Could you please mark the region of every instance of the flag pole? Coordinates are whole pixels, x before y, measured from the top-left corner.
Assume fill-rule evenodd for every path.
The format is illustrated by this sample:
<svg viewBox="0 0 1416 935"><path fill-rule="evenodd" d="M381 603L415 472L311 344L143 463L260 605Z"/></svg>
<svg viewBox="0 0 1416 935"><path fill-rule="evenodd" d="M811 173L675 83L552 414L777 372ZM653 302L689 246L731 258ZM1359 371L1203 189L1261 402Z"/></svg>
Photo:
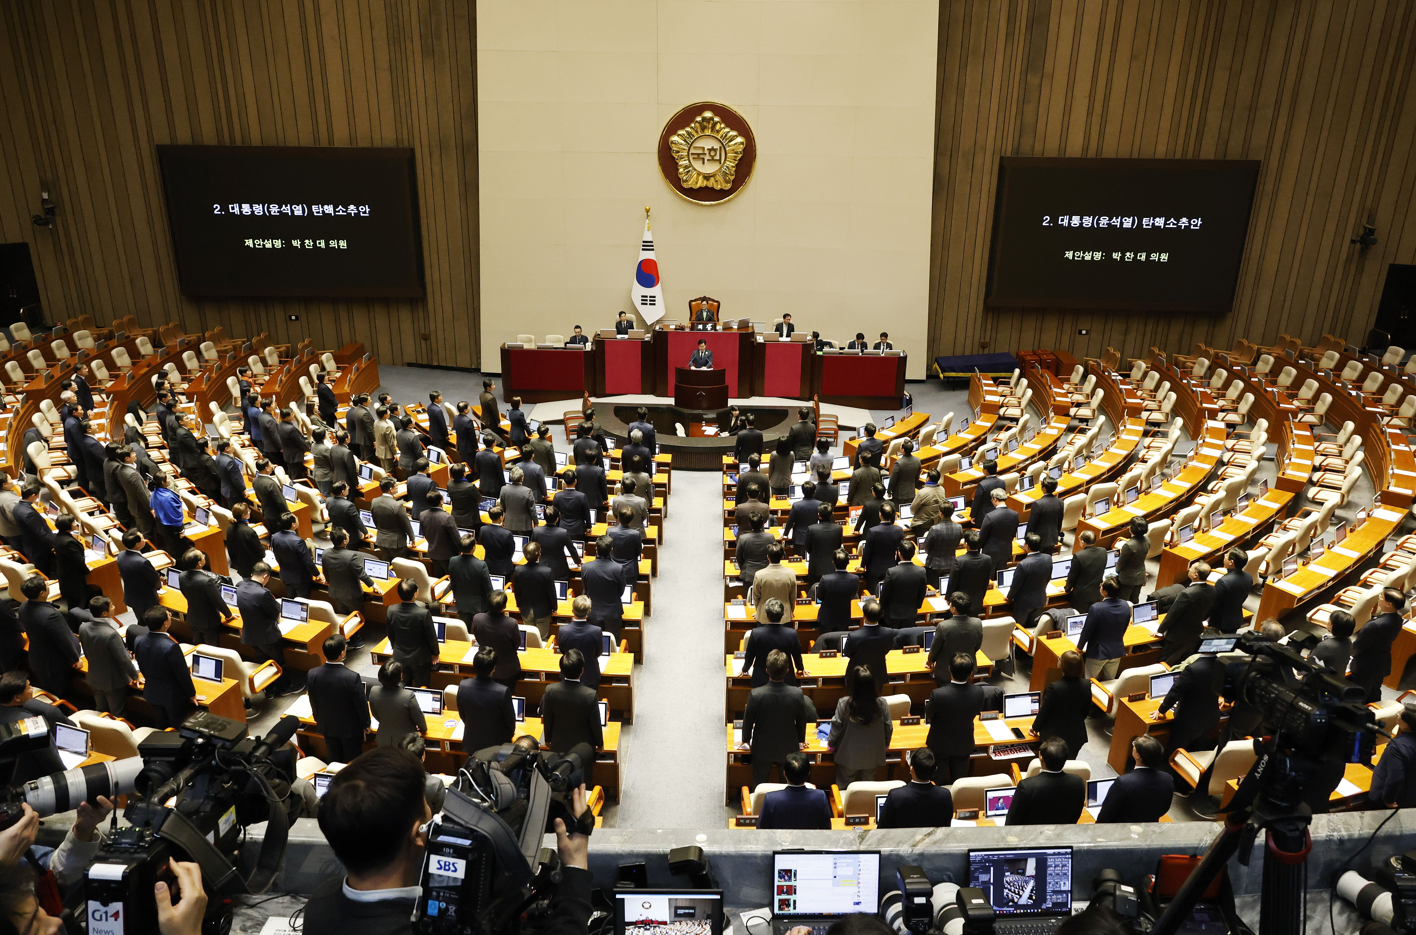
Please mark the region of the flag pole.
<svg viewBox="0 0 1416 935"><path fill-rule="evenodd" d="M645 209L646 217L646 228L649 229L650 217L650 207L646 205Z"/></svg>

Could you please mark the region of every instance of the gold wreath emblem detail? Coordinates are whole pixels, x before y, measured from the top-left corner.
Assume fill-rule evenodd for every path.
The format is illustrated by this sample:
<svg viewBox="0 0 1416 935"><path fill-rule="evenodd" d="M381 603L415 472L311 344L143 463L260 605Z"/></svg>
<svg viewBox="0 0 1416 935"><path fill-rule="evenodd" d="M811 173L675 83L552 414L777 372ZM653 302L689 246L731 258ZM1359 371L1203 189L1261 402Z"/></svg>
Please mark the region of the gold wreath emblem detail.
<svg viewBox="0 0 1416 935"><path fill-rule="evenodd" d="M708 188L723 190L731 188L735 178L737 164L745 149L746 140L710 111L705 111L690 124L676 133L669 140L670 151L677 164L680 183L687 189Z"/></svg>

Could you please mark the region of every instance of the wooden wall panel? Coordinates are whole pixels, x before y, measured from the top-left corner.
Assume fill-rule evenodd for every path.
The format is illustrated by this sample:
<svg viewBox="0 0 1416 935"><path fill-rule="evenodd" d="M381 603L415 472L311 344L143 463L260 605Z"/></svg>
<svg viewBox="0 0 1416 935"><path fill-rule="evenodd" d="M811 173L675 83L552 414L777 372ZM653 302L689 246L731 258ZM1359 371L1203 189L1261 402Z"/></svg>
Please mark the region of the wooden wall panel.
<svg viewBox="0 0 1416 935"><path fill-rule="evenodd" d="M222 325L233 337L268 332L278 344L311 338L318 347L336 347L357 339L384 362L478 365L478 240L474 9L464 0L54 0L0 0L0 210L0 241L29 241L49 321L90 313L100 322L131 313L146 325L176 321L190 333ZM264 145L408 146L415 149L427 299L191 300L180 296L154 146L161 143ZM50 232L29 225L44 186L58 204L58 227Z"/></svg>
<svg viewBox="0 0 1416 935"><path fill-rule="evenodd" d="M1097 356L1108 344L1133 357L1152 346L1187 351L1198 341L1227 348L1239 337L1268 342L1287 332L1310 342L1329 331L1359 343L1372 325L1388 263L1416 263L1416 3L1391 0L941 0L930 304L930 350L935 355L1050 347ZM1260 159L1263 166L1234 308L1219 318L1078 310L991 310L983 307L998 158L1006 155ZM1379 244L1364 251L1347 243L1370 218L1378 229Z"/></svg>

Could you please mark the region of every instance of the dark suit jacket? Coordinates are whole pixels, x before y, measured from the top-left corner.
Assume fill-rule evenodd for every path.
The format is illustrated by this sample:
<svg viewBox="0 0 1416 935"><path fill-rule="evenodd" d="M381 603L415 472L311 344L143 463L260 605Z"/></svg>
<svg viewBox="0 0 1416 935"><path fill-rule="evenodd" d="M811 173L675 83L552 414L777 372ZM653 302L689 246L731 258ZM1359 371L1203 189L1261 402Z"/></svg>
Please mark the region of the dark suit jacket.
<svg viewBox="0 0 1416 935"><path fill-rule="evenodd" d="M625 584L629 583L626 579L624 567L607 557L598 556L593 560L582 565L582 580L585 594L591 598L592 604L590 620L597 623L604 620L617 620L623 617L622 593Z"/></svg>
<svg viewBox="0 0 1416 935"><path fill-rule="evenodd" d="M1243 605L1250 592L1253 583L1252 576L1242 570L1226 572L1214 585L1214 598L1209 621L1211 627L1225 633L1235 633L1243 624Z"/></svg>
<svg viewBox="0 0 1416 935"><path fill-rule="evenodd" d="M518 655L520 632L517 620L504 614L490 612L479 614L473 619L472 634L479 647L491 649L496 654L496 663L493 673L495 679L502 682L520 678L522 671Z"/></svg>
<svg viewBox="0 0 1416 935"><path fill-rule="evenodd" d="M1038 533L1042 540L1043 550L1049 552L1055 548L1061 539L1061 528L1064 507L1060 499L1054 494L1047 494L1036 500L1029 511L1028 524L1028 531Z"/></svg>
<svg viewBox="0 0 1416 935"><path fill-rule="evenodd" d="M308 545L293 528L274 533L271 537L271 549L280 567L280 579L288 585L311 585L315 576L319 573Z"/></svg>
<svg viewBox="0 0 1416 935"><path fill-rule="evenodd" d="M352 544L359 544L368 536L369 532L360 515L360 511L357 505L346 497L333 497L325 501L332 525L346 530L350 535Z"/></svg>
<svg viewBox="0 0 1416 935"><path fill-rule="evenodd" d="M1119 598L1109 598L1092 604L1076 644L1086 659L1108 660L1124 657L1126 653L1123 639L1131 619L1131 609L1126 601Z"/></svg>
<svg viewBox="0 0 1416 935"><path fill-rule="evenodd" d="M822 483L818 480L816 485L815 498L819 503L825 503L830 505L834 508L838 504L839 498L839 486L833 483Z"/></svg>
<svg viewBox="0 0 1416 935"><path fill-rule="evenodd" d="M1042 740L1056 736L1064 740L1068 745L1070 758L1076 758L1088 739L1086 720L1092 705L1090 682L1083 677L1071 677L1063 676L1053 681L1044 691L1033 727Z"/></svg>
<svg viewBox="0 0 1416 935"><path fill-rule="evenodd" d="M981 608L989 586L994 574L993 558L981 552L970 551L958 557L953 572L948 579L947 592L962 591L970 596L973 608Z"/></svg>
<svg viewBox="0 0 1416 935"><path fill-rule="evenodd" d="M446 412L440 403L430 403L426 407L428 422L428 434L434 445L446 451L449 446L448 426Z"/></svg>
<svg viewBox="0 0 1416 935"><path fill-rule="evenodd" d="M52 570L55 540L55 534L49 527L43 516L39 513L32 502L20 500L12 509L12 517L21 530L23 552L28 559L45 571Z"/></svg>
<svg viewBox="0 0 1416 935"><path fill-rule="evenodd" d="M754 757L761 757L770 762L782 762L787 755L798 750L812 721L808 716L808 702L800 688L792 684L770 681L752 689L745 706L742 728L742 742L750 747Z"/></svg>
<svg viewBox="0 0 1416 935"><path fill-rule="evenodd" d="M249 577L255 564L265 559L265 548L259 536L247 521L236 521L227 529L225 542L231 566L244 577Z"/></svg>
<svg viewBox="0 0 1416 935"><path fill-rule="evenodd" d="M599 658L603 650L603 630L598 626L587 621L573 621L560 625L556 635L556 647L562 655L573 649L579 650L584 658L585 666L581 679L583 684L593 689L599 686L601 675Z"/></svg>
<svg viewBox="0 0 1416 935"><path fill-rule="evenodd" d="M375 542L379 548L396 551L407 548L413 537L410 517L401 500L395 498L389 492L375 498L370 507L376 530Z"/></svg>
<svg viewBox="0 0 1416 935"><path fill-rule="evenodd" d="M1052 559L1050 555L1043 553L1027 554L1018 562L1008 594L1013 617L1018 623L1026 625L1032 612L1041 610L1047 603L1046 589L1051 576Z"/></svg>
<svg viewBox="0 0 1416 935"><path fill-rule="evenodd" d="M350 485L351 492L355 489L359 483L358 470L358 463L356 457L347 445L333 445L330 450L330 460L332 481L337 482L342 481Z"/></svg>
<svg viewBox="0 0 1416 935"><path fill-rule="evenodd" d="M472 555L455 555L449 561L449 577L455 602L459 616L489 613L492 590L489 571L484 561Z"/></svg>
<svg viewBox="0 0 1416 935"><path fill-rule="evenodd" d="M816 594L820 601L817 624L819 632L847 629L851 623L851 603L861 594L861 585L859 576L853 573L841 571L833 571L822 576L816 587Z"/></svg>
<svg viewBox="0 0 1416 935"><path fill-rule="evenodd" d="M159 603L158 591L162 583L162 576L140 552L126 549L119 553L116 559L123 587L124 602L134 611L137 619L141 620L144 611Z"/></svg>
<svg viewBox="0 0 1416 935"><path fill-rule="evenodd" d="M80 658L78 641L61 614L53 604L42 600L29 600L19 606L18 619L29 638L28 663L35 685L55 695L67 694L70 676L78 675L72 667Z"/></svg>
<svg viewBox="0 0 1416 935"><path fill-rule="evenodd" d="M595 689L575 681L563 680L547 686L542 699L541 710L545 743L553 752L565 753L578 744L586 743L596 750L604 745Z"/></svg>
<svg viewBox="0 0 1416 935"><path fill-rule="evenodd" d="M896 525L882 525L873 528L865 535L862 547L862 563L864 567L867 585L873 587L874 583L882 579L885 575L897 562L895 552L905 533L904 528Z"/></svg>
<svg viewBox="0 0 1416 935"><path fill-rule="evenodd" d="M413 474L416 461L426 455L426 451L422 443L412 428L397 430L396 438L399 466L406 477Z"/></svg>
<svg viewBox="0 0 1416 935"><path fill-rule="evenodd" d="M886 656L894 646L897 630L883 625L870 626L865 625L848 633L840 653L850 660L847 669L847 682L852 671L863 666L869 666L878 692L882 692L886 679Z"/></svg>
<svg viewBox="0 0 1416 935"><path fill-rule="evenodd" d="M413 519L421 520L422 515L428 508L427 495L437 486L430 475L424 474L410 474L406 482L408 501L410 505Z"/></svg>
<svg viewBox="0 0 1416 935"><path fill-rule="evenodd" d="M992 504L991 493L992 489L1006 489L1006 483L1000 478L996 476L986 477L977 484L974 496L970 504L970 519L976 528L981 528L983 519L994 509Z"/></svg>
<svg viewBox="0 0 1416 935"><path fill-rule="evenodd" d="M90 592L84 545L70 534L55 536L56 572L61 594L70 610L86 608Z"/></svg>
<svg viewBox="0 0 1416 935"><path fill-rule="evenodd" d="M481 493L475 484L465 479L450 481L447 487L447 496L456 525L460 528L475 531L482 523L480 512Z"/></svg>
<svg viewBox="0 0 1416 935"><path fill-rule="evenodd" d="M1168 771L1137 767L1117 780L1111 787L1096 819L1097 823L1138 823L1159 821L1170 809L1174 790L1174 778Z"/></svg>
<svg viewBox="0 0 1416 935"><path fill-rule="evenodd" d="M205 570L191 569L180 573L179 579L180 589L188 604L186 620L194 638L200 633L220 630L231 613L220 596L220 582L216 575Z"/></svg>
<svg viewBox="0 0 1416 935"><path fill-rule="evenodd" d="M1106 550L1099 546L1093 545L1074 553L1065 588L1072 607L1080 610L1087 608L1101 600L1100 585L1105 573Z"/></svg>
<svg viewBox="0 0 1416 935"><path fill-rule="evenodd" d="M1201 641L1201 636L1215 600L1215 587L1205 582L1192 582L1176 599L1160 624L1158 631L1164 638L1161 648L1162 660L1173 666L1195 652Z"/></svg>
<svg viewBox="0 0 1416 935"><path fill-rule="evenodd" d="M952 574L958 559L957 550L963 535L963 527L951 519L937 523L929 528L923 543L924 549L927 553L926 568L930 573L943 577Z"/></svg>
<svg viewBox="0 0 1416 935"><path fill-rule="evenodd" d="M1391 651L1392 643L1402 628L1402 620L1399 614L1379 614L1374 616L1356 633L1353 644L1353 653L1350 664L1351 680L1364 685L1374 680L1379 682L1390 673L1392 664Z"/></svg>
<svg viewBox="0 0 1416 935"><path fill-rule="evenodd" d="M478 433L470 416L459 413L453 417L453 429L456 434L457 442L457 453L461 461L469 464L473 462L478 449Z"/></svg>
<svg viewBox="0 0 1416 935"><path fill-rule="evenodd" d="M1224 666L1214 656L1204 655L1182 668L1158 709L1162 714L1179 705L1171 725L1169 749L1181 747L1195 749L1194 742L1206 736L1220 722L1219 699L1225 685L1226 673Z"/></svg>
<svg viewBox="0 0 1416 935"><path fill-rule="evenodd" d="M761 456L763 452L763 433L757 428L747 428L738 433L735 443L734 454L739 463L746 462L749 455L754 454Z"/></svg>
<svg viewBox="0 0 1416 935"><path fill-rule="evenodd" d="M1001 690L978 684L960 684L951 681L936 688L926 702L925 717L930 726L925 743L938 757L951 756L969 756L974 748L974 720L981 711L1001 709Z"/></svg>
<svg viewBox="0 0 1416 935"><path fill-rule="evenodd" d="M229 454L222 454L214 458L222 496L231 501L245 498L246 489L240 461Z"/></svg>
<svg viewBox="0 0 1416 935"><path fill-rule="evenodd" d="M490 678L473 677L464 679L459 684L457 694L458 714L464 725L463 749L468 755L485 748L510 742L515 734L516 724L511 689Z"/></svg>
<svg viewBox="0 0 1416 935"><path fill-rule="evenodd" d="M956 615L943 620L936 625L935 636L927 660L935 664L934 674L937 684L942 685L951 681L949 666L955 654L964 653L973 658L981 647L983 635L982 619L974 616L961 617Z"/></svg>
<svg viewBox="0 0 1416 935"><path fill-rule="evenodd" d="M515 569L514 557L515 551L514 534L503 526L494 524L484 524L478 531L478 537L483 547L484 557L489 573L503 577L506 584L510 585Z"/></svg>
<svg viewBox="0 0 1416 935"><path fill-rule="evenodd" d="M311 450L312 460L310 471L310 476L313 482L322 490L328 489L333 480L333 476L330 447L325 441L313 445Z"/></svg>
<svg viewBox="0 0 1416 935"><path fill-rule="evenodd" d="M638 566L643 550L643 533L631 527L610 526L607 533L613 542L611 554L613 559L625 567L626 581L637 581Z"/></svg>
<svg viewBox="0 0 1416 935"><path fill-rule="evenodd" d="M552 616L557 606L553 571L538 561L534 563L528 562L517 567L513 576L512 588L516 596L518 607L524 616L543 618Z"/></svg>
<svg viewBox="0 0 1416 935"><path fill-rule="evenodd" d="M484 497L498 497L502 488L505 484L505 480L501 456L496 451L484 448L476 453L474 463L477 472L479 489Z"/></svg>
<svg viewBox="0 0 1416 935"><path fill-rule="evenodd" d="M338 404L337 398L331 387L324 383L317 383L315 388L318 402L317 407L322 422L331 427L336 426L336 419Z"/></svg>
<svg viewBox="0 0 1416 935"><path fill-rule="evenodd" d="M906 626L912 626L927 593L927 575L924 568L911 562L898 562L886 572L881 598L884 623Z"/></svg>
<svg viewBox="0 0 1416 935"><path fill-rule="evenodd" d="M586 494L574 488L560 490L553 498L552 502L560 513L559 525L566 530L573 539L581 539L585 536L589 518L588 510L592 507Z"/></svg>
<svg viewBox="0 0 1416 935"><path fill-rule="evenodd" d="M804 498L791 505L786 523L783 528L783 536L790 536L792 543L798 552L804 549L807 541L807 530L817 522L820 502L813 498Z"/></svg>
<svg viewBox="0 0 1416 935"><path fill-rule="evenodd" d="M429 666L433 657L441 653L431 612L428 608L414 601L397 603L387 609L387 636L393 650L393 659L408 668L417 669Z"/></svg>
<svg viewBox="0 0 1416 935"><path fill-rule="evenodd" d="M809 789L804 786L790 786L764 795L757 825L758 829L797 830L830 830L832 815L826 792L818 789Z"/></svg>
<svg viewBox="0 0 1416 935"><path fill-rule="evenodd" d="M24 651L24 629L18 618L7 602L0 602L0 664L5 672L20 668Z"/></svg>
<svg viewBox="0 0 1416 935"><path fill-rule="evenodd" d="M856 464L867 464L879 468L881 463L884 447L883 441L877 437L873 436L860 440L857 448L856 459Z"/></svg>
<svg viewBox="0 0 1416 935"><path fill-rule="evenodd" d="M1037 775L1023 780L1016 789L1007 816L1007 825L1075 824L1085 806L1086 798L1086 779L1071 774L1042 772Z"/></svg>
<svg viewBox="0 0 1416 935"><path fill-rule="evenodd" d="M542 549L541 562L551 569L555 580L569 581L571 576L570 563L580 564L582 558L567 530L559 526L540 525L531 531L531 540L540 544Z"/></svg>
<svg viewBox="0 0 1416 935"><path fill-rule="evenodd" d="M269 454L277 454L283 456L283 444L280 431L280 423L267 411L262 410L259 414L257 421L260 426L262 450Z"/></svg>
<svg viewBox="0 0 1416 935"><path fill-rule="evenodd" d="M642 433L641 444L649 450L652 455L657 453L656 431L653 425L647 421L637 420L628 425L628 431L631 433L636 430Z"/></svg>
<svg viewBox="0 0 1416 935"><path fill-rule="evenodd" d="M780 650L787 654L791 661L790 668L784 679L787 684L794 686L798 683L796 672L804 668L800 638L796 630L789 625L768 623L756 626L749 632L744 648L745 656L742 673L751 675L751 683L754 688L768 684L769 679L766 670L766 658L772 650Z"/></svg>
<svg viewBox="0 0 1416 935"><path fill-rule="evenodd" d="M374 587L374 580L364 572L364 557L362 553L349 549L330 548L325 550L322 562L322 571L327 582L330 597L342 604L359 608L365 602L361 583Z"/></svg>
<svg viewBox="0 0 1416 935"><path fill-rule="evenodd" d="M432 560L448 560L460 551L460 535L454 517L439 506L437 509L430 508L424 512L421 522L421 532L427 543L427 557Z"/></svg>
<svg viewBox="0 0 1416 935"><path fill-rule="evenodd" d="M282 421L279 425L279 434L282 453L287 465L304 465L304 454L310 450L310 442L293 421Z"/></svg>
<svg viewBox="0 0 1416 935"><path fill-rule="evenodd" d="M84 434L78 439L80 450L78 457L70 456L76 461L82 459L86 467L86 472L90 490L94 496L106 503L111 499L107 489L104 468L107 458L103 443L91 435Z"/></svg>
<svg viewBox="0 0 1416 935"><path fill-rule="evenodd" d="M250 580L243 580L236 587L238 607L242 621L241 642L246 645L278 643L282 638L279 626L280 603L265 586Z"/></svg>
<svg viewBox="0 0 1416 935"><path fill-rule="evenodd" d="M1144 585L1146 578L1145 562L1149 549L1149 540L1146 536L1127 538L1119 544L1118 559L1115 571L1119 581L1123 586L1132 587ZM1030 523L1029 530L1033 528Z"/></svg>
<svg viewBox="0 0 1416 935"><path fill-rule="evenodd" d="M1012 561L1013 545L1019 523L1019 515L1010 508L1003 506L990 511L980 525L980 549L993 559L995 569L1002 569Z"/></svg>
<svg viewBox="0 0 1416 935"><path fill-rule="evenodd" d="M165 632L150 632L137 639L134 653L144 679L143 697L151 703L172 709L184 709L196 694L186 659L178 643Z"/></svg>
<svg viewBox="0 0 1416 935"><path fill-rule="evenodd" d="M791 427L789 433L793 448L793 455L795 460L804 461L809 458L815 446L816 436L816 425L809 421L799 421Z"/></svg>
<svg viewBox="0 0 1416 935"><path fill-rule="evenodd" d="M735 503L741 504L748 499L748 488L753 485L757 486L762 493L762 498L766 499L770 491L770 478L760 471L744 471L739 474L735 488Z"/></svg>
<svg viewBox="0 0 1416 935"><path fill-rule="evenodd" d="M290 507L286 500L279 480L273 474L258 474L251 482L262 511L264 521L269 527L283 512L290 512Z"/></svg>
<svg viewBox="0 0 1416 935"><path fill-rule="evenodd" d="M836 550L842 547L845 528L834 522L818 522L807 529L806 550L809 556L808 573L808 580L813 582L834 571L833 555Z"/></svg>
<svg viewBox="0 0 1416 935"><path fill-rule="evenodd" d="M950 827L954 812L952 794L948 787L913 781L909 781L904 786L891 790L886 799L877 827L892 828Z"/></svg>
<svg viewBox="0 0 1416 935"><path fill-rule="evenodd" d="M371 722L364 682L356 672L339 663L326 663L307 672L307 692L316 726L324 736L343 738L362 738Z"/></svg>

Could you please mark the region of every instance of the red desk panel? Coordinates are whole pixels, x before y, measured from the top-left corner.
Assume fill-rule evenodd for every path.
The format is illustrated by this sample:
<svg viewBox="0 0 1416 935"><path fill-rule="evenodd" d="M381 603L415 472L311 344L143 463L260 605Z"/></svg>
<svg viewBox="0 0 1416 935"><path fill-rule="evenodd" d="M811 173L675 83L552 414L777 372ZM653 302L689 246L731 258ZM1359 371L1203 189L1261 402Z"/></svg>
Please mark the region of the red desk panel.
<svg viewBox="0 0 1416 935"><path fill-rule="evenodd" d="M552 393L578 397L587 390L585 371L589 355L584 351L557 349L507 348L502 348L504 396L520 395L524 397Z"/></svg>
<svg viewBox="0 0 1416 935"><path fill-rule="evenodd" d="M617 340L602 340L604 352L604 395L639 394L652 391L644 387L642 377L642 355L648 352L649 344L643 341Z"/></svg>
<svg viewBox="0 0 1416 935"><path fill-rule="evenodd" d="M742 337L739 332L675 331L658 332L656 339L667 338L668 369L667 373L668 381L667 395L672 397L674 393L676 367L687 367L700 339L705 340L714 357L713 367L725 369L730 397L739 398L739 349Z"/></svg>
<svg viewBox="0 0 1416 935"><path fill-rule="evenodd" d="M762 343L764 362L763 395L775 397L802 398L802 378L808 348L813 348L810 344L776 341L770 338Z"/></svg>
<svg viewBox="0 0 1416 935"><path fill-rule="evenodd" d="M826 355L821 356L820 397L878 398L884 401L892 397L899 400L906 361L904 356L848 355Z"/></svg>

